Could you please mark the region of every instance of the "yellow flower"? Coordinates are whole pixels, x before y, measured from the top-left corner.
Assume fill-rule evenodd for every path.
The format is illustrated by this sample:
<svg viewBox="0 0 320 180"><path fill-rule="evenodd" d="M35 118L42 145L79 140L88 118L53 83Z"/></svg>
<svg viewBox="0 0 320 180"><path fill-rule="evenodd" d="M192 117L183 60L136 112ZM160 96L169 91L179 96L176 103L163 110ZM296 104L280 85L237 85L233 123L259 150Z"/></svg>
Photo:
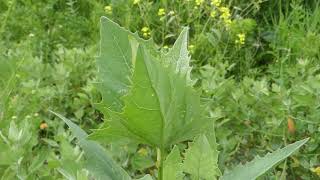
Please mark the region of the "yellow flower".
<svg viewBox="0 0 320 180"><path fill-rule="evenodd" d="M133 3L135 5L141 2L139 1L141 0L134 0Z"/></svg>
<svg viewBox="0 0 320 180"><path fill-rule="evenodd" d="M231 14L229 8L225 7L220 7L218 8L221 14L220 13L220 18L224 23L226 27L229 27L230 26L232 22L231 18Z"/></svg>
<svg viewBox="0 0 320 180"><path fill-rule="evenodd" d="M196 5L199 6L205 1L203 0L195 0Z"/></svg>
<svg viewBox="0 0 320 180"><path fill-rule="evenodd" d="M225 7L220 7L219 10L223 13L230 12L229 8Z"/></svg>
<svg viewBox="0 0 320 180"><path fill-rule="evenodd" d="M112 14L112 7L113 6L109 5L104 7L105 13L110 14Z"/></svg>
<svg viewBox="0 0 320 180"><path fill-rule="evenodd" d="M237 44L238 44L242 45L245 44L245 40L246 36L244 33L239 33L241 34L237 34L238 39L234 42Z"/></svg>
<svg viewBox="0 0 320 180"><path fill-rule="evenodd" d="M229 8L225 7L223 7L219 8L219 9L221 13L220 17L223 19L229 19L231 16Z"/></svg>
<svg viewBox="0 0 320 180"><path fill-rule="evenodd" d="M211 5L213 5L217 7L219 7L221 4L221 0L211 0Z"/></svg>
<svg viewBox="0 0 320 180"><path fill-rule="evenodd" d="M318 175L319 177L320 175L320 166L316 168L311 168L311 171Z"/></svg>
<svg viewBox="0 0 320 180"><path fill-rule="evenodd" d="M158 11L158 16L161 16L165 15L165 9L164 8L160 8Z"/></svg>
<svg viewBox="0 0 320 180"><path fill-rule="evenodd" d="M195 47L194 45L189 45L188 48L191 52L193 52Z"/></svg>
<svg viewBox="0 0 320 180"><path fill-rule="evenodd" d="M148 27L144 27L140 30L143 32L148 32L149 30L149 28Z"/></svg>
<svg viewBox="0 0 320 180"><path fill-rule="evenodd" d="M168 49L169 48L166 44L165 46L164 44L163 49Z"/></svg>
<svg viewBox="0 0 320 180"><path fill-rule="evenodd" d="M216 15L216 11L212 10L210 14L210 17L214 18Z"/></svg>
<svg viewBox="0 0 320 180"><path fill-rule="evenodd" d="M142 32L144 37L146 38L150 36L151 34L150 29L148 27L144 27L141 29L141 33Z"/></svg>

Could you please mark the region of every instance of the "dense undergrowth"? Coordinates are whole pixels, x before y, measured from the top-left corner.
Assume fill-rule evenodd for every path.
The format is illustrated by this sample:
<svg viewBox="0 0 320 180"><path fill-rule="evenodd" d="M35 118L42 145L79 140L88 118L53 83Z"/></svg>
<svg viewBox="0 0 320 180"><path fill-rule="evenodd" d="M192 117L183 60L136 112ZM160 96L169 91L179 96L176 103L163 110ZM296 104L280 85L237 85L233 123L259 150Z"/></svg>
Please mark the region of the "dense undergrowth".
<svg viewBox="0 0 320 180"><path fill-rule="evenodd" d="M104 119L97 106L101 99L101 95L96 88L97 74L95 59L99 54L99 20L101 16L106 16L133 32L137 31L140 36L146 39L152 38L163 52L167 52L172 46L185 25L190 29L188 47L193 68L192 78L197 80L195 86L201 93L201 100L206 106L215 125L219 153L219 168L223 172L237 164L242 163L301 139L310 137L309 142L296 153L260 179L318 179L320 174L319 150L320 114L320 27L320 6L316 0L267 1L241 0L211 1L207 0L171 1L120 0L114 1L90 0L50 0L42 1L24 0L0 0L0 124L0 174L2 179L85 179L88 173L83 167L83 153L79 147L74 144L73 137L63 122L47 110L58 112L73 121L88 132L99 127ZM148 145L120 141L106 145L113 158L133 177L140 177L146 174L157 175L157 152ZM180 143L179 147L183 150L188 143Z"/></svg>

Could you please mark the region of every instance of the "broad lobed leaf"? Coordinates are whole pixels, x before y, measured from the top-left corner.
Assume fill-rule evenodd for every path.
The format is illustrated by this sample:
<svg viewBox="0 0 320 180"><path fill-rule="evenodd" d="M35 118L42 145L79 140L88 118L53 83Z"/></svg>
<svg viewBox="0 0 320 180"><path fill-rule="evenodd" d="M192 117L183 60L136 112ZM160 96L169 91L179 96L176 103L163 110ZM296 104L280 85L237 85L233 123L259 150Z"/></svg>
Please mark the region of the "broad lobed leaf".
<svg viewBox="0 0 320 180"><path fill-rule="evenodd" d="M122 113L111 108L105 111L109 118L101 129L95 131L91 136L92 139L101 139L110 141L119 138L128 138L154 146L162 148L168 147L175 143L190 139L201 132L211 124L210 120L204 117L203 112L204 111L200 104L200 93L194 90L190 76L189 58L187 50L187 27L182 32L171 50L166 54L162 54L154 50L150 45L145 42L138 40L139 44L134 60L129 62L133 63L130 70L121 75L130 79L127 84L131 82L131 86L123 86L129 93L117 94L117 102L123 102L124 105ZM104 56L99 56L97 65L99 69L105 68L109 69L120 60L121 62L126 58L118 59L112 55L108 55L118 46L107 46L101 45L101 51ZM102 24L102 29L113 29L118 28L120 36L131 35L131 33L123 30L113 23ZM107 93L102 93L104 100L102 103L111 104L108 100L116 97ZM112 37L118 35L115 31L107 30L103 30L104 36ZM128 39L125 43L129 46L123 46L123 51L128 52L137 47L130 46ZM105 76L100 76L102 82L110 80ZM109 88L105 86L103 91L107 92ZM101 66L104 61L109 62ZM131 79L129 75L133 72ZM119 38L113 38L115 41ZM115 43L118 44L123 41Z"/></svg>

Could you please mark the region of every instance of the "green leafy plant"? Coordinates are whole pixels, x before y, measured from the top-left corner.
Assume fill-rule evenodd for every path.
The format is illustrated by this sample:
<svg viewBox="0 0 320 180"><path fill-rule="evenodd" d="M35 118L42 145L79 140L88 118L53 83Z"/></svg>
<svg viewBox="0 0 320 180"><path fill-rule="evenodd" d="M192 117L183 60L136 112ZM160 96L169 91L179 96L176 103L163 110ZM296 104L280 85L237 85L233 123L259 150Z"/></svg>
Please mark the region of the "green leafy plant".
<svg viewBox="0 0 320 180"><path fill-rule="evenodd" d="M94 116L94 108L89 108L90 104L89 97L91 94L91 86L87 86L86 83L90 78L92 71L89 71L91 64L94 65L93 56L90 52L79 49L75 49L69 50L61 47L58 51L55 52L60 62L54 63L50 65L42 63L41 59L33 56L31 50L25 47L29 47L29 41L25 41L24 44L16 44L14 50L2 51L0 58L0 88L1 86L0 98L0 179L32 179L53 177L51 179L57 179L63 176L69 179L78 179L77 177L84 176L81 168L81 160L82 154L79 150L79 146L73 146L69 141L69 134L66 133L64 128L65 124L60 121L52 121L42 111L49 109L62 112L56 108L69 109L72 105L75 116L81 121L86 119L86 116ZM61 107L62 101L67 102L64 107ZM54 81L58 85L54 87L51 85ZM87 126L91 121L86 121Z"/></svg>
<svg viewBox="0 0 320 180"><path fill-rule="evenodd" d="M151 40L145 41L141 39L136 35L122 28L104 16L101 20L101 50L97 62L99 80L98 87L102 95L102 101L98 106L105 116L106 120L103 125L89 136L82 130L69 120L55 113L59 117L66 122L78 140L85 153L87 165L86 167L93 176L98 179L132 179L129 175L116 163L109 156L100 145L92 140L96 140L106 143L124 139L148 145L158 150L157 155L158 179L172 180L187 177L194 179L216 179L221 175L218 165L218 154L213 121L208 112L206 106L200 101L200 95L193 86L194 82L190 76L191 67L189 65L190 56L188 55L187 46L188 29L184 28L174 45L167 54L158 50ZM257 178L276 164L290 155L309 140L304 139L276 151L261 158L257 158L246 164L225 172L221 179L225 180L234 179L245 180ZM189 142L188 148L178 148L178 144ZM153 179L148 174L141 179ZM185 152L183 157L180 149Z"/></svg>

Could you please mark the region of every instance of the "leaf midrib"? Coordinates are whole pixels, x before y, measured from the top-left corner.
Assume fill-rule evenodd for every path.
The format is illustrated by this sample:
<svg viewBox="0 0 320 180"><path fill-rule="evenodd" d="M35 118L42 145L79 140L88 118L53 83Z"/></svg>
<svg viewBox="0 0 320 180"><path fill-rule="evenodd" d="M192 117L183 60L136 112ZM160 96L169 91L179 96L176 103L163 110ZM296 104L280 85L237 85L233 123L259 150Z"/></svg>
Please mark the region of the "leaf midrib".
<svg viewBox="0 0 320 180"><path fill-rule="evenodd" d="M151 74L149 70L147 65L146 64L146 51L144 46L142 46L143 54L143 58L145 67L148 73L148 75L147 77L151 85L151 87L155 94L155 99L156 97L159 107L159 109L160 113L159 113L161 117L161 122L160 139L160 150L163 151L165 147L164 146L164 130L165 118L163 113L163 109L160 102L159 95L154 86L151 79L150 80L151 75L149 74ZM150 60L151 61L152 61L151 57ZM149 58L148 56L147 58ZM162 153L164 152L160 152Z"/></svg>

